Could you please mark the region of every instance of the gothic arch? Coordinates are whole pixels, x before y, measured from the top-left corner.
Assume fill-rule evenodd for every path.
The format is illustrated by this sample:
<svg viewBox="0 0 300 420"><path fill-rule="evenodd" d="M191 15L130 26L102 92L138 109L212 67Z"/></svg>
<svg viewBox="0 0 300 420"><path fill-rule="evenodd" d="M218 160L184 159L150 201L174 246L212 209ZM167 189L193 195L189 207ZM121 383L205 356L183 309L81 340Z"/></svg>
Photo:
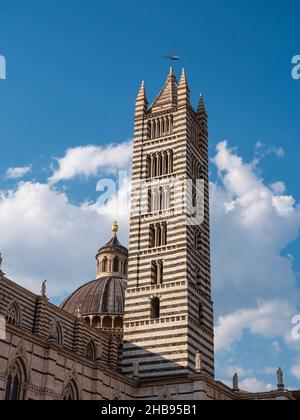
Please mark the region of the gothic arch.
<svg viewBox="0 0 300 420"><path fill-rule="evenodd" d="M65 385L63 396L63 400L68 401L76 401L80 400L78 387L75 380L73 379L71 380L70 380L66 386Z"/></svg>
<svg viewBox="0 0 300 420"><path fill-rule="evenodd" d="M114 389L112 390L111 391L111 400L115 400L117 401L122 399L122 395L121 390L120 383L118 380L117 382Z"/></svg>
<svg viewBox="0 0 300 420"><path fill-rule="evenodd" d="M14 326L18 326L17 327L21 325L21 310L19 305L17 301L15 300L8 305L5 317L7 323Z"/></svg>
<svg viewBox="0 0 300 420"><path fill-rule="evenodd" d="M94 362L96 358L96 349L95 344L93 340L90 340L88 344L87 345L85 355L88 360Z"/></svg>
<svg viewBox="0 0 300 420"><path fill-rule="evenodd" d="M8 367L7 378L5 388L5 393L4 399L12 401L19 400L24 400L26 395L26 391L28 378L26 364L24 360L20 357L17 357L11 364L9 368Z"/></svg>
<svg viewBox="0 0 300 420"><path fill-rule="evenodd" d="M79 384L80 384L80 378L77 372L75 367L73 367L71 371L69 373L64 382L63 388L62 399L67 401L68 400L81 400L82 398L81 388Z"/></svg>
<svg viewBox="0 0 300 420"><path fill-rule="evenodd" d="M172 400L172 396L169 390L166 386L164 386L159 395L159 398L157 398L161 401L170 401Z"/></svg>
<svg viewBox="0 0 300 420"><path fill-rule="evenodd" d="M62 327L60 321L56 319L53 319L50 325L49 340L57 342L59 344L63 345L64 339Z"/></svg>

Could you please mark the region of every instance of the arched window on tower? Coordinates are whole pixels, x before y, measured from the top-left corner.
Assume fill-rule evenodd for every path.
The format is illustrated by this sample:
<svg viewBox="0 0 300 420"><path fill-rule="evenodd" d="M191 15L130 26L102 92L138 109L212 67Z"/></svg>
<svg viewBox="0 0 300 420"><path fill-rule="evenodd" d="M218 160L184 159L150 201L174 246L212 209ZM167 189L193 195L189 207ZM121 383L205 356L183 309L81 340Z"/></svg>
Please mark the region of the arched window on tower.
<svg viewBox="0 0 300 420"><path fill-rule="evenodd" d="M78 388L74 380L71 380L65 388L63 396L63 400L68 401L74 401L79 400L79 395Z"/></svg>
<svg viewBox="0 0 300 420"><path fill-rule="evenodd" d="M116 255L116 257L114 257L113 262L113 272L119 272L119 259Z"/></svg>
<svg viewBox="0 0 300 420"><path fill-rule="evenodd" d="M5 400L15 401L18 400L24 400L25 396L26 376L26 372L25 365L22 359L18 358L12 365L9 371L6 384L5 393Z"/></svg>
<svg viewBox="0 0 300 420"><path fill-rule="evenodd" d="M163 284L163 277L164 273L163 272L164 264L162 260L158 261L152 261L151 268L151 273L152 285L158 285Z"/></svg>
<svg viewBox="0 0 300 420"><path fill-rule="evenodd" d="M151 319L159 319L160 315L160 299L156 297L151 300Z"/></svg>

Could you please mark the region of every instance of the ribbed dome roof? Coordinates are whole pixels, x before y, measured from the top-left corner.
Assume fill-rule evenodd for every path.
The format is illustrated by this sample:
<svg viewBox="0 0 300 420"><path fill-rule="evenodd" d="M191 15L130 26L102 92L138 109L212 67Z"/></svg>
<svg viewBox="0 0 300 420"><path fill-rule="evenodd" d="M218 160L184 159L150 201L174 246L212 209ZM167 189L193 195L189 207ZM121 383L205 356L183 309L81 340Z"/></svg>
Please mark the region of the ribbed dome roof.
<svg viewBox="0 0 300 420"><path fill-rule="evenodd" d="M118 239L116 234L114 234L114 235L110 241L105 245L99 249L98 254L102 253L115 252L121 253L127 256L128 256L128 250L126 247L122 246Z"/></svg>
<svg viewBox="0 0 300 420"><path fill-rule="evenodd" d="M126 283L123 279L115 277L108 277L106 278L101 278L88 283L84 285L74 292L70 297L65 300L61 306L63 310L73 315L77 315L79 308L81 315L95 315L99 314L120 315L124 314L124 307Z"/></svg>

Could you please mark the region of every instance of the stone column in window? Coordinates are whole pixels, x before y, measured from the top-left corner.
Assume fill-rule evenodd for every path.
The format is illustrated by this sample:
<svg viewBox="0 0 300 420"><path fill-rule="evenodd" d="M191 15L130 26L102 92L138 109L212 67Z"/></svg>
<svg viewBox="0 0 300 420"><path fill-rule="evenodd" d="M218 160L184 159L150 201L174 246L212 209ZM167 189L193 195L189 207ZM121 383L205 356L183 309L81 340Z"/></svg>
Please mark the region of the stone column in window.
<svg viewBox="0 0 300 420"><path fill-rule="evenodd" d="M164 136L165 132L164 134L164 120L165 119L161 118L160 123L160 135L163 136Z"/></svg>
<svg viewBox="0 0 300 420"><path fill-rule="evenodd" d="M167 152L167 173L170 174L171 172L171 159L170 161L171 154L169 150Z"/></svg>
<svg viewBox="0 0 300 420"><path fill-rule="evenodd" d="M157 161L156 165L157 169L156 170L156 176L161 176L161 155L162 154L158 153L156 155L156 163Z"/></svg>
<svg viewBox="0 0 300 420"><path fill-rule="evenodd" d="M166 225L167 224L163 223L161 229L161 245L164 246L167 244L166 239Z"/></svg>
<svg viewBox="0 0 300 420"><path fill-rule="evenodd" d="M156 223L155 228L155 237L154 246L157 247L158 245L158 226Z"/></svg>
<svg viewBox="0 0 300 420"><path fill-rule="evenodd" d="M164 151L162 154L162 175L166 175L168 172L167 173L166 160L166 154Z"/></svg>
<svg viewBox="0 0 300 420"><path fill-rule="evenodd" d="M158 284L162 284L163 282L163 265L162 261L158 261L157 264L157 273L158 271L157 278L157 282Z"/></svg>
<svg viewBox="0 0 300 420"><path fill-rule="evenodd" d="M153 154L152 154L150 158L150 163L151 167L150 171L151 175L150 174L151 178L154 178L155 176L155 158Z"/></svg>

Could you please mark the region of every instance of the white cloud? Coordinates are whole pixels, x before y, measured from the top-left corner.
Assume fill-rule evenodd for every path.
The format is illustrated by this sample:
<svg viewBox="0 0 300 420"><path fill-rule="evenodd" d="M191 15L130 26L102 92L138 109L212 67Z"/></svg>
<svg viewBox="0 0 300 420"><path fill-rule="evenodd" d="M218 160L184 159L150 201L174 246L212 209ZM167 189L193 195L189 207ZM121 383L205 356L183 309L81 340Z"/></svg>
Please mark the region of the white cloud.
<svg viewBox="0 0 300 420"><path fill-rule="evenodd" d="M300 223L300 212L293 197L284 195L284 189L266 186L253 163L248 164L234 151L230 150L226 141L218 144L215 162L219 174L219 183L211 183L212 245L212 276L216 314L218 320L216 328L216 346L219 351L228 350L242 339L245 330L275 340L285 336L291 330L290 319L295 313L295 306L299 299L292 259L283 255L283 251L298 235ZM112 200L104 213L100 201L78 205L72 204L70 197L54 188L55 183L80 175L87 177L109 170L128 168L132 155L132 145L130 141L117 146L99 147L91 146L69 149L63 158L58 159L58 167L51 178L49 185L31 182L21 183L13 190L0 192L0 249L4 255L4 269L12 279L33 290L38 290L40 280L48 277L49 296L71 292L74 288L94 277L96 268L94 256L98 248L110 238L110 228L112 220L118 213L116 198ZM119 216L121 239L125 245L128 240L128 214L126 188L125 183L121 188L121 208L126 210ZM234 368L234 362L227 372L231 376L233 369L240 372L242 378L255 376L246 368Z"/></svg>
<svg viewBox="0 0 300 420"><path fill-rule="evenodd" d="M3 269L13 280L34 291L38 291L40 282L44 277L48 279L49 296L61 295L90 280L95 277L96 267L94 256L101 245L105 244L111 237L110 229L113 219L118 213L118 208L111 205L107 211L97 202L89 204L77 205L72 204L65 193L59 192L47 185L38 183L22 182L13 190L0 193L0 249L3 253L4 260ZM121 239L126 245L128 232L128 214L123 213L119 217Z"/></svg>
<svg viewBox="0 0 300 420"><path fill-rule="evenodd" d="M270 185L270 187L275 194L281 194L285 192L286 191L286 187L284 183L280 181L279 181L277 182L276 182Z"/></svg>
<svg viewBox="0 0 300 420"><path fill-rule="evenodd" d="M285 157L285 152L283 148L281 147L274 147L270 149L270 153L274 153L278 158L282 158Z"/></svg>
<svg viewBox="0 0 300 420"><path fill-rule="evenodd" d="M236 153L229 149L227 142L222 142L217 147L217 151L214 161L219 173L219 184L211 183L212 275L215 297L217 314L228 314L244 308L254 308L258 298L266 302L277 300L279 295L282 301L290 301L291 305L299 300L299 292L291 258L283 256L284 249L298 237L300 224L300 210L295 204L294 197L275 194L263 181L258 174L254 165L245 163Z"/></svg>
<svg viewBox="0 0 300 420"><path fill-rule="evenodd" d="M272 341L272 348L275 354L280 354L282 350L281 349L280 343L278 341L274 341L273 343Z"/></svg>
<svg viewBox="0 0 300 420"><path fill-rule="evenodd" d="M261 392L267 392L276 389L276 387L272 384L268 384L262 381L261 381L254 377L255 378L248 378L240 382L239 386L241 390L250 392L254 393Z"/></svg>
<svg viewBox="0 0 300 420"><path fill-rule="evenodd" d="M264 374L271 376L272 375L273 377L273 375L275 376L277 372L277 369L279 368L271 367L266 367L263 371Z"/></svg>
<svg viewBox="0 0 300 420"><path fill-rule="evenodd" d="M32 168L31 166L26 166L24 167L13 167L9 168L6 172L6 179L19 179L31 172Z"/></svg>
<svg viewBox="0 0 300 420"><path fill-rule="evenodd" d="M267 338L273 338L285 335L293 313L293 308L286 302L278 300L279 301L265 302L258 302L257 307L250 309L242 309L228 315L219 317L215 329L215 343L216 351L228 351L232 350L232 346L242 339L244 331L247 330L254 334L259 334Z"/></svg>
<svg viewBox="0 0 300 420"><path fill-rule="evenodd" d="M297 379L300 381L300 365L295 365L293 366L292 366L291 370L291 374Z"/></svg>
<svg viewBox="0 0 300 420"><path fill-rule="evenodd" d="M256 157L257 157L255 161L258 162L259 162L260 159L267 155L271 155L272 154L278 157L279 158L284 158L285 156L285 152L283 148L282 147L272 146L268 148L267 149L265 144L261 142L257 142L255 146Z"/></svg>
<svg viewBox="0 0 300 420"><path fill-rule="evenodd" d="M64 157L56 159L58 167L49 179L50 184L54 184L64 180L69 180L77 176L83 176L88 177L98 175L100 170L110 170L114 171L128 166L132 158L132 141L128 141L123 143L115 145L110 145L105 147L101 147L92 145L81 147L77 147L68 149Z"/></svg>
<svg viewBox="0 0 300 420"><path fill-rule="evenodd" d="M240 367L232 365L226 365L219 368L220 373L227 376L228 377L233 378L233 376L237 373L240 378L246 377L250 375L251 375L251 371L242 367Z"/></svg>

